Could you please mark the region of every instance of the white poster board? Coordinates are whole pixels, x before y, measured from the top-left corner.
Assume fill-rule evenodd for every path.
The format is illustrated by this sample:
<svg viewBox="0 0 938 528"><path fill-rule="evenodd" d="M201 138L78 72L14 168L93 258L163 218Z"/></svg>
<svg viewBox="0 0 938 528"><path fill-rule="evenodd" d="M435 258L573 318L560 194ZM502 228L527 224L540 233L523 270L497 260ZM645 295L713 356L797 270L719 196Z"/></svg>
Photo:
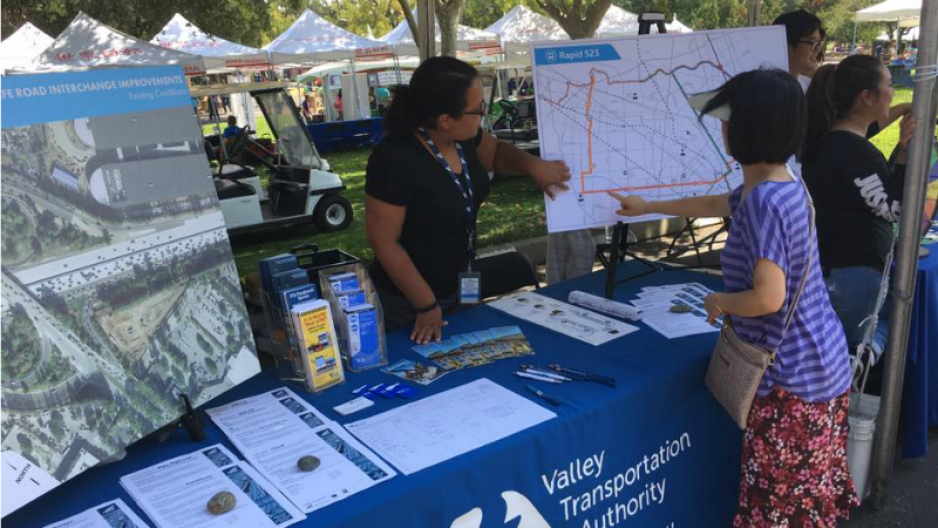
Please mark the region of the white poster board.
<svg viewBox="0 0 938 528"><path fill-rule="evenodd" d="M368 77L366 73L353 74L355 75L347 74L342 76L343 117L345 121L362 119L370 117Z"/></svg>
<svg viewBox="0 0 938 528"><path fill-rule="evenodd" d="M741 183L741 171L725 152L719 121L706 117L702 122L686 101L690 95L715 89L735 74L765 66L787 69L787 48L783 26L773 26L676 34L651 35L566 42L540 42L532 44L537 115L542 158L564 160L572 171L571 191L559 195L555 201L545 200L550 233L611 225L622 219L615 214L619 204L606 193L611 190L657 200L724 193ZM651 215L628 219L632 223L661 217Z"/></svg>
<svg viewBox="0 0 938 528"><path fill-rule="evenodd" d="M179 394L186 394L196 407L258 373L259 367L237 272L181 66L94 70L61 74L11 76L4 80L2 124L3 167L2 374L2 446L4 462L15 453L60 483L122 452L124 447L177 418L185 410ZM3 463L3 482L9 471L25 472ZM4 486L3 516L10 512Z"/></svg>
<svg viewBox="0 0 938 528"><path fill-rule="evenodd" d="M256 131L257 127L256 105L250 93L244 93L230 94L231 113L237 118L239 127L249 126L251 130ZM233 84L238 83L248 83L252 81L249 76L242 74L228 75L228 82Z"/></svg>

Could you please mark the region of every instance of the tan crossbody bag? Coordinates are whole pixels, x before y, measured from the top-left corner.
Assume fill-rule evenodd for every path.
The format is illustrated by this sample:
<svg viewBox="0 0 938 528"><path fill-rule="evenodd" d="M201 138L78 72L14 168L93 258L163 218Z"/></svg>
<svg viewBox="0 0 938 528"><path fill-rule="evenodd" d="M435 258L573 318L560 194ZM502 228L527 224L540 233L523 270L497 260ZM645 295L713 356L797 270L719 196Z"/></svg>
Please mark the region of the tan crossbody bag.
<svg viewBox="0 0 938 528"><path fill-rule="evenodd" d="M745 429L749 413L765 371L775 362L777 350L771 351L742 339L732 327L729 315L727 315L711 357L705 379L706 386L740 428ZM796 307L800 299L813 264L814 252L812 247L809 251L809 259L797 291L790 305L779 342L780 346L793 318ZM809 193L801 182L808 201L809 211L809 244L813 244L815 224L815 210Z"/></svg>

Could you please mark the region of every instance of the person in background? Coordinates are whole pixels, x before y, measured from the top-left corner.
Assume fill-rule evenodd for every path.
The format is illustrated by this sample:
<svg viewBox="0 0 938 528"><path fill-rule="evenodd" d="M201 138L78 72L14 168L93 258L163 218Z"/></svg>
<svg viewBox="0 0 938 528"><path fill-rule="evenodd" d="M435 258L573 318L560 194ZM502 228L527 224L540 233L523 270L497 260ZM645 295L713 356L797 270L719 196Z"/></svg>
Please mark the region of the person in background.
<svg viewBox="0 0 938 528"><path fill-rule="evenodd" d="M379 115L383 116L385 113L389 104L390 93L387 87L378 87L375 91L375 96L377 103L378 107Z"/></svg>
<svg viewBox="0 0 938 528"><path fill-rule="evenodd" d="M796 78L806 92L815 73L823 62L826 43L826 32L820 19L816 16L804 10L797 10L780 15L773 21L773 25L780 25L785 27L789 62L789 73ZM901 117L911 112L911 103L905 103L894 106L881 120L871 124L867 137L873 137Z"/></svg>
<svg viewBox="0 0 938 528"><path fill-rule="evenodd" d="M301 107L301 113L304 120L308 123L312 122L313 118L312 105L312 96L309 94L303 94L303 101Z"/></svg>
<svg viewBox="0 0 938 528"><path fill-rule="evenodd" d="M801 150L806 127L805 93L789 73L776 69L750 71L733 77L710 97L699 97L692 105L704 114L720 117L727 153L741 163L744 183L730 193L668 201L646 202L642 197L613 195L620 201L620 216L659 214L687 217L732 216L733 220L721 259L726 292L710 294L704 301L709 320L726 317L741 338L777 353L775 362L764 373L744 431L739 498L733 526L739 528L834 527L858 502L846 459L851 372L844 332L830 304L823 280L816 239L811 234L810 198L802 183L789 172L785 162ZM783 332L784 321L804 275L806 282L787 332Z"/></svg>
<svg viewBox="0 0 938 528"><path fill-rule="evenodd" d="M336 93L335 98L333 105L334 110L337 112L339 120L343 119L344 111L344 107L342 97L342 91L338 90Z"/></svg>
<svg viewBox="0 0 938 528"><path fill-rule="evenodd" d="M814 74L820 65L824 50L826 34L820 19L814 15L804 10L797 10L780 15L773 21L773 25L780 25L785 27L788 50L789 72L803 87L806 91Z"/></svg>
<svg viewBox="0 0 938 528"><path fill-rule="evenodd" d="M207 102L209 110L209 119L214 122L219 120L219 101L217 96L210 96L207 98Z"/></svg>
<svg viewBox="0 0 938 528"><path fill-rule="evenodd" d="M496 171L502 174L528 174L548 196L566 188L571 173L564 163L541 160L483 132L480 127L486 108L481 80L476 69L467 63L451 57L434 57L423 62L414 73L409 84L396 87L393 102L384 119L385 136L371 154L366 169L365 225L367 238L376 255L369 271L383 306L388 330L412 326L410 338L422 344L441 339L445 313L459 308L460 275L470 270L476 258L476 231L479 212L490 191L490 175ZM482 283L492 279L482 276Z"/></svg>
<svg viewBox="0 0 938 528"><path fill-rule="evenodd" d="M239 135L244 132L244 129L238 126L236 116L230 115L227 119L227 126L223 132L222 136L226 141L231 139Z"/></svg>
<svg viewBox="0 0 938 528"><path fill-rule="evenodd" d="M816 203L818 232L821 260L831 301L847 333L850 349L854 350L869 329L867 320L876 306L888 255L893 245L893 223L899 220L908 147L915 124L911 116L904 118L900 126L900 139L890 162L867 138L869 127L889 115L893 94L889 70L874 56L852 55L836 65L826 65L819 69L807 93L809 124L802 165L804 178ZM886 324L880 324L875 335L872 348L880 354L885 346Z"/></svg>

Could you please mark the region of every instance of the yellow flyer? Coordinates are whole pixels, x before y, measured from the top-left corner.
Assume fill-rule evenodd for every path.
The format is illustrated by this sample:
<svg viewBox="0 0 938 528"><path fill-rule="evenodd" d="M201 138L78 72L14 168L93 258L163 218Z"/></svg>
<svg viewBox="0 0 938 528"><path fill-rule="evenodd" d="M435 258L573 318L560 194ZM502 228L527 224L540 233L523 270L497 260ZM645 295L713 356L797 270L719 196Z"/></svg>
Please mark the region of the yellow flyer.
<svg viewBox="0 0 938 528"><path fill-rule="evenodd" d="M321 299L299 305L293 308L293 318L300 346L305 352L305 360L304 364L307 388L314 392L318 392L337 384L344 382L344 372L339 353L329 302Z"/></svg>

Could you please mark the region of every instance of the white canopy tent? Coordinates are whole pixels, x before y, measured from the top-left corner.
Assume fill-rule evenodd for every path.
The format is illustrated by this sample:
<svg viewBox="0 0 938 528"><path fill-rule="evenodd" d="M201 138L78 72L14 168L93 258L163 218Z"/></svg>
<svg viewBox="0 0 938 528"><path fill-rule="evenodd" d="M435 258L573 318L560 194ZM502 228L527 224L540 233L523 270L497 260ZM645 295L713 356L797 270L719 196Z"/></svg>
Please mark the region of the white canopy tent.
<svg viewBox="0 0 938 528"><path fill-rule="evenodd" d="M856 12L854 20L858 22L887 22L898 23L900 27L915 27L920 25L920 18L922 7L922 0L886 0L886 1L869 7Z"/></svg>
<svg viewBox="0 0 938 528"><path fill-rule="evenodd" d="M208 34L177 13L150 42L161 47L200 56L210 61L222 61L225 68L236 69L240 68L269 66L270 62L267 51L232 42L213 35Z"/></svg>
<svg viewBox="0 0 938 528"><path fill-rule="evenodd" d="M286 31L262 48L273 54L283 54L274 62L281 63L297 63L348 59L369 60L393 56L393 48L385 43L356 35L334 25L307 8L303 13Z"/></svg>
<svg viewBox="0 0 938 528"><path fill-rule="evenodd" d="M600 38L604 37L619 36L638 35L639 25L638 15L616 6L612 5L608 9L595 33L595 37Z"/></svg>
<svg viewBox="0 0 938 528"><path fill-rule="evenodd" d="M52 43L54 39L27 21L10 36L3 40L1 49L2 55L2 71L21 68L31 64L34 59Z"/></svg>
<svg viewBox="0 0 938 528"><path fill-rule="evenodd" d="M519 4L484 31L498 35L506 52L528 52L530 42L545 40L569 40L568 36L558 23L548 17L539 14Z"/></svg>
<svg viewBox="0 0 938 528"><path fill-rule="evenodd" d="M600 38L604 37L637 35L639 30L639 19L638 15L616 6L612 5L605 14L595 34L596 37ZM693 30L682 23L675 17L673 21L664 25L669 34L691 33Z"/></svg>
<svg viewBox="0 0 938 528"><path fill-rule="evenodd" d="M501 51L497 34L463 25L457 25L457 47L459 51L499 53ZM406 20L404 20L378 40L394 46L399 55L418 55L419 51ZM435 27L436 40L438 48L441 38L441 34L438 22Z"/></svg>
<svg viewBox="0 0 938 528"><path fill-rule="evenodd" d="M187 75L197 75L206 73L206 65L202 57L154 45L123 33L100 22L80 12L45 51L38 55L33 62L20 70L35 72L45 72L64 71L85 68L149 66L160 65L181 65Z"/></svg>
<svg viewBox="0 0 938 528"><path fill-rule="evenodd" d="M355 70L358 74L369 71L398 68L416 69L420 63L419 57L413 56L407 56L396 59L383 59L381 60L356 63ZM322 77L328 75L335 75L347 73L351 73L351 64L347 61L334 61L318 65L301 74L297 78L297 82L303 82L312 77Z"/></svg>
<svg viewBox="0 0 938 528"><path fill-rule="evenodd" d="M673 22L665 24L667 31L672 34L692 33L693 29L680 22L675 15Z"/></svg>

